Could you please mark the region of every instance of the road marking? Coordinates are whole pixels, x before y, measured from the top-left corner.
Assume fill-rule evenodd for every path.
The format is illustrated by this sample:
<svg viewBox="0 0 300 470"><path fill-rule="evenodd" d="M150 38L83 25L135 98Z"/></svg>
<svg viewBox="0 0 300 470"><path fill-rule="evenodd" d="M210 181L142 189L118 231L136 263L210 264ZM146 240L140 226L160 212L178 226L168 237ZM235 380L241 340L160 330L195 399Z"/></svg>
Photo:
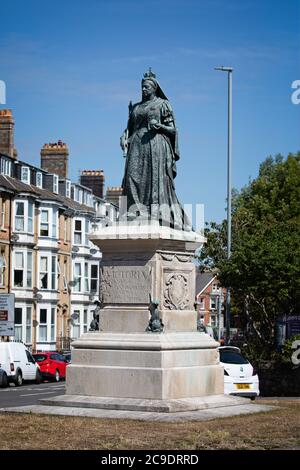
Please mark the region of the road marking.
<svg viewBox="0 0 300 470"><path fill-rule="evenodd" d="M37 395L47 394L51 394L54 392L40 392L40 393L24 394L19 396L21 397L25 397Z"/></svg>

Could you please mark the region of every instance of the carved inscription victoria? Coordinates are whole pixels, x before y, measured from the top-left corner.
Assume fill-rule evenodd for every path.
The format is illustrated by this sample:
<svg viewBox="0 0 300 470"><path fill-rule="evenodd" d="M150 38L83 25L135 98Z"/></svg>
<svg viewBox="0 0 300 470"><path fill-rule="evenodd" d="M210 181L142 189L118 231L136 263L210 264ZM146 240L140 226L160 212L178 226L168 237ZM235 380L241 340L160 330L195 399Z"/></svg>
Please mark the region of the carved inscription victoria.
<svg viewBox="0 0 300 470"><path fill-rule="evenodd" d="M110 304L149 304L149 295L151 292L151 271L149 267L145 266L103 266L101 272L101 280L102 302L105 304L109 303Z"/></svg>

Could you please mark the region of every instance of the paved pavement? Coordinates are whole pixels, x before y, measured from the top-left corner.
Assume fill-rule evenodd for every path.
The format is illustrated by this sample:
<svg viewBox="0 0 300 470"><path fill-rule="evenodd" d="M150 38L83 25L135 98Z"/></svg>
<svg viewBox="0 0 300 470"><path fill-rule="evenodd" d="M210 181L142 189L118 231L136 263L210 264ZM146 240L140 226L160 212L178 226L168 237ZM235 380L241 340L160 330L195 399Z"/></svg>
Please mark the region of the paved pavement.
<svg viewBox="0 0 300 470"><path fill-rule="evenodd" d="M0 412L33 413L38 413L56 415L106 418L111 419L130 419L148 421L178 422L183 421L205 421L225 417L271 411L277 407L264 404L259 404L260 399L254 403L245 399L245 404L232 406L225 406L217 408L171 413L132 411L87 408L43 405L39 403L39 400L65 394L65 382L60 383L46 382L41 384L30 384L19 387L12 385L5 389L0 389ZM290 399L282 397L261 397L262 400ZM292 399L298 399L298 397L292 397Z"/></svg>
<svg viewBox="0 0 300 470"><path fill-rule="evenodd" d="M39 399L54 396L61 395L65 393L65 382L57 383L49 382L45 382L41 384L27 384L20 387L16 387L12 384L6 388L0 388L0 408L15 407L30 405L35 405L39 403Z"/></svg>

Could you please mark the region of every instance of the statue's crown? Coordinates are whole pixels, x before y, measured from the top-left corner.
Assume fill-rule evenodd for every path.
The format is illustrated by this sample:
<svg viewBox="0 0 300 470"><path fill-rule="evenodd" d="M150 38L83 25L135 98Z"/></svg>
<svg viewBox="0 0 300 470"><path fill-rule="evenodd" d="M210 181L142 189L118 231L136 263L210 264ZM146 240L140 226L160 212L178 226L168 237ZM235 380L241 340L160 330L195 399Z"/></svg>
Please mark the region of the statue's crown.
<svg viewBox="0 0 300 470"><path fill-rule="evenodd" d="M156 76L155 73L152 72L151 67L149 67L149 71L145 73L144 74L144 79L150 78L154 78L155 80Z"/></svg>

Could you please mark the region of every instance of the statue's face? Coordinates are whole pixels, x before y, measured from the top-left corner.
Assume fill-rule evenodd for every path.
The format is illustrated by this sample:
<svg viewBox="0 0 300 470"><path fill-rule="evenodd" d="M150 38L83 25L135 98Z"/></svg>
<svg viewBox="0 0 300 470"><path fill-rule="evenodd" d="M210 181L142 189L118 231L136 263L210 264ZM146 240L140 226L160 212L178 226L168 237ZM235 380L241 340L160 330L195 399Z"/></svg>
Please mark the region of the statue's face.
<svg viewBox="0 0 300 470"><path fill-rule="evenodd" d="M145 79L142 83L142 95L143 99L146 99L153 95L155 95L155 90L156 90L155 86L152 81L146 80Z"/></svg>

